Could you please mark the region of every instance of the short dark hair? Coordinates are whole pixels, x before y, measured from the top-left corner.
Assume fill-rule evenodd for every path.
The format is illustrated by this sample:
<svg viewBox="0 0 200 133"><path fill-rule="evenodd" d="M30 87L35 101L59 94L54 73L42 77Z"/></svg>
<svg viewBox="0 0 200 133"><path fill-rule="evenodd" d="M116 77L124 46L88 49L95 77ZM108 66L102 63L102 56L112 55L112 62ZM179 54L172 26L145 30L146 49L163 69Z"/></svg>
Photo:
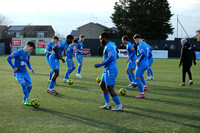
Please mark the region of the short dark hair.
<svg viewBox="0 0 200 133"><path fill-rule="evenodd" d="M84 38L86 37L82 34L78 37L80 38Z"/></svg>
<svg viewBox="0 0 200 133"><path fill-rule="evenodd" d="M52 39L54 39L58 41L60 39L56 36L53 36Z"/></svg>
<svg viewBox="0 0 200 133"><path fill-rule="evenodd" d="M133 37L133 39L141 38L141 35L139 34L135 34Z"/></svg>
<svg viewBox="0 0 200 133"><path fill-rule="evenodd" d="M35 49L35 45L33 41L29 41L26 43L26 47L28 44L31 48L32 46L34 50Z"/></svg>
<svg viewBox="0 0 200 133"><path fill-rule="evenodd" d="M126 35L125 34L122 38L127 41L129 41L129 37Z"/></svg>
<svg viewBox="0 0 200 133"><path fill-rule="evenodd" d="M144 42L146 42L146 40L144 39L141 40Z"/></svg>
<svg viewBox="0 0 200 133"><path fill-rule="evenodd" d="M78 41L79 40L75 39L71 42L76 43L78 44Z"/></svg>
<svg viewBox="0 0 200 133"><path fill-rule="evenodd" d="M66 40L75 38L71 35L68 35L66 38Z"/></svg>
<svg viewBox="0 0 200 133"><path fill-rule="evenodd" d="M103 32L100 36L103 38L110 39L109 34L107 32Z"/></svg>

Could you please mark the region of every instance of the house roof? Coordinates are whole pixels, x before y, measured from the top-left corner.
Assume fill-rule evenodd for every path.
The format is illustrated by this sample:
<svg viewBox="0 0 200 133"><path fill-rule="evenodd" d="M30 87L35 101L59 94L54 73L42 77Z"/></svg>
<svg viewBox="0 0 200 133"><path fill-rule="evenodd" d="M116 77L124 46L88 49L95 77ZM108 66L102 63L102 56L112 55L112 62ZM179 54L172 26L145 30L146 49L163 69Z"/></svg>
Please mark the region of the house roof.
<svg viewBox="0 0 200 133"><path fill-rule="evenodd" d="M24 25L20 26L9 26L7 30L8 32L17 31L22 31L28 29L30 29L36 31L47 31L48 29L49 28L53 26L49 25L29 25L23 26Z"/></svg>
<svg viewBox="0 0 200 133"><path fill-rule="evenodd" d="M72 30L71 33L72 36L78 36L78 30Z"/></svg>
<svg viewBox="0 0 200 133"><path fill-rule="evenodd" d="M96 25L104 28L105 29L109 29L109 28L105 26L98 23L95 23L91 22L82 26L78 27L78 29L83 27L87 25Z"/></svg>

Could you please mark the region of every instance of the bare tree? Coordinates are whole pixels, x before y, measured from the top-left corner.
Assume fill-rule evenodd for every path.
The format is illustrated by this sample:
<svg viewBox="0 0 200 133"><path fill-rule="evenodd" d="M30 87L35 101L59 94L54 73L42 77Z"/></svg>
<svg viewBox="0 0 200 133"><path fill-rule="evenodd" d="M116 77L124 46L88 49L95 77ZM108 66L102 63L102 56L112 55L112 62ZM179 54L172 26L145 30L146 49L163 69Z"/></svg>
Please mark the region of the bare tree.
<svg viewBox="0 0 200 133"><path fill-rule="evenodd" d="M11 21L8 21L10 20L6 17L0 14L0 25L7 25L11 23Z"/></svg>

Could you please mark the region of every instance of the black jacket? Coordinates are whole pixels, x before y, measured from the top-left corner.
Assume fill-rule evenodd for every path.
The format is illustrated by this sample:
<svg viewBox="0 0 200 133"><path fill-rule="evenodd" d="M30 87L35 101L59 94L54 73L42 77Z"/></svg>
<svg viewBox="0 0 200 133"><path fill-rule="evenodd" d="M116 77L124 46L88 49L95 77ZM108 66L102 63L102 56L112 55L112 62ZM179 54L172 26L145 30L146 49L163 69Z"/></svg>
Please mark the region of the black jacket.
<svg viewBox="0 0 200 133"><path fill-rule="evenodd" d="M186 67L191 67L192 65L192 59L195 63L196 61L196 56L194 51L192 47L189 43L185 43L183 47L182 45L181 51L181 55L180 62L181 65L183 62L183 66Z"/></svg>

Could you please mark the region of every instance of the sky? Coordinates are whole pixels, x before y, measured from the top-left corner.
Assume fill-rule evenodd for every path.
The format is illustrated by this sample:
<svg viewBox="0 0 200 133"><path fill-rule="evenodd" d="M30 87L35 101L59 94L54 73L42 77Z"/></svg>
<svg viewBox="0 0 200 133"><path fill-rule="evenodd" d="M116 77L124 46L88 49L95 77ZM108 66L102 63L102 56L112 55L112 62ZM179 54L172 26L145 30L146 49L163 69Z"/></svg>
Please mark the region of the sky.
<svg viewBox="0 0 200 133"><path fill-rule="evenodd" d="M54 1L48 0L35 0L31 2L27 0L2 0L1 3L0 14L7 17L10 22L9 25L25 25L29 24L34 25L52 25L56 33L58 33L65 36L71 33L71 31L76 29L81 26L90 22L99 23L108 27L116 26L112 22L110 15L114 12L113 7L115 2L120 1L118 0L59 0ZM196 31L200 29L200 14L199 10L200 4L200 0L167 0L170 4L172 14L174 14L172 18L171 17L171 22L174 28L174 34L168 36L168 40L173 40L177 35L177 14L180 21L184 27L190 38L196 36ZM178 37L186 37L186 35L179 25L178 29Z"/></svg>

